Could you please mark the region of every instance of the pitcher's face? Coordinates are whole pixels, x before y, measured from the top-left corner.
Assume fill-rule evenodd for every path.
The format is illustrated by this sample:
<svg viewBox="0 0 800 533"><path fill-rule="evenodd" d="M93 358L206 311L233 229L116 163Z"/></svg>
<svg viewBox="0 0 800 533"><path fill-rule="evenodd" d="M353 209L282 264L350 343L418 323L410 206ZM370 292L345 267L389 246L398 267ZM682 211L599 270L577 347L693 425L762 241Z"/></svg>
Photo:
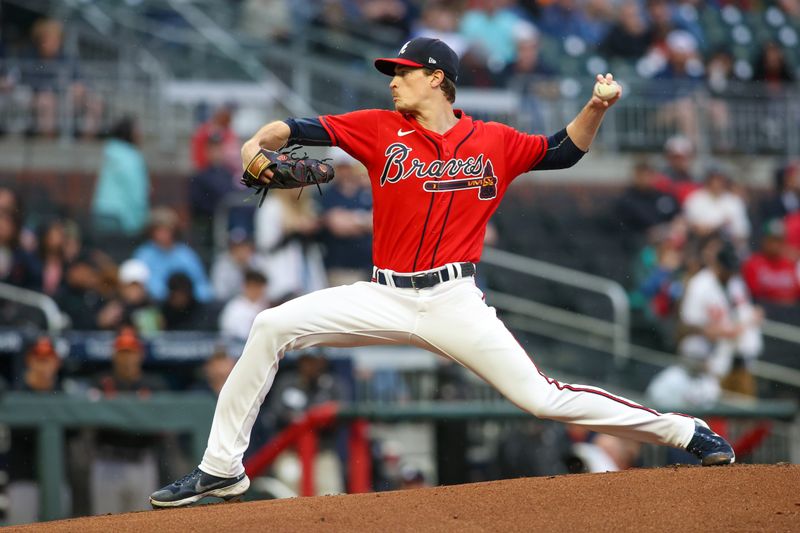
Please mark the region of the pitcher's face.
<svg viewBox="0 0 800 533"><path fill-rule="evenodd" d="M417 110L425 96L430 89L430 76L426 75L423 69L398 65L395 68L395 74L390 83L390 87L395 107L398 112L411 112Z"/></svg>

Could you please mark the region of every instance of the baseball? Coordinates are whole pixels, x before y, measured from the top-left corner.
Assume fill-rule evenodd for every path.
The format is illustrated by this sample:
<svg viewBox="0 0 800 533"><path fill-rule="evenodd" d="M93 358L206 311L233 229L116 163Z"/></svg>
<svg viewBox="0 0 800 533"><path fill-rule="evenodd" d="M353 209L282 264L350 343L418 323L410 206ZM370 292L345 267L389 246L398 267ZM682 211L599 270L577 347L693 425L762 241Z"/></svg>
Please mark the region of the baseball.
<svg viewBox="0 0 800 533"><path fill-rule="evenodd" d="M619 91L619 87L617 83L613 82L609 84L607 83L596 82L593 91L596 96L602 100L605 101L615 98Z"/></svg>

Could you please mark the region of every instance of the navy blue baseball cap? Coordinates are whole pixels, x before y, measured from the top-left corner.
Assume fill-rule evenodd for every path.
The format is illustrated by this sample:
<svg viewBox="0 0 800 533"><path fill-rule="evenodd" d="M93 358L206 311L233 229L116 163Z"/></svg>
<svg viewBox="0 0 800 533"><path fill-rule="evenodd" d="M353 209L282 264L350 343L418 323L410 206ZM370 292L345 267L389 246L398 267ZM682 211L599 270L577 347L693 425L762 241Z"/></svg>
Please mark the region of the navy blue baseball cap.
<svg viewBox="0 0 800 533"><path fill-rule="evenodd" d="M397 58L379 58L375 60L375 66L380 72L389 76L395 76L395 66L399 65L436 70L442 70L447 78L453 82L457 81L459 62L457 54L445 43L438 39L419 37L405 43L399 52Z"/></svg>

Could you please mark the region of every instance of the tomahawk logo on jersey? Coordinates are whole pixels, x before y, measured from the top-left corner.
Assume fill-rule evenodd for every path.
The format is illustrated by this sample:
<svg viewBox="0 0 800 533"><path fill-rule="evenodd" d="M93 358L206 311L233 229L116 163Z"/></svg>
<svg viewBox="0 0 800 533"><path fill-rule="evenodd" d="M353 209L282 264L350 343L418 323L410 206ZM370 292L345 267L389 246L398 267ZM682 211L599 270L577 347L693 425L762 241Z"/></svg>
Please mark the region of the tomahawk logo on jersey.
<svg viewBox="0 0 800 533"><path fill-rule="evenodd" d="M320 120L334 146L338 146L366 165L372 183L374 208L373 260L376 266L400 272L411 272L430 269L452 262L478 262L481 254L486 224L498 206L511 181L519 175L532 169L543 157L547 148L547 137L540 135L528 135L498 123L477 121L457 110L458 123L443 135L425 129L410 115L384 110L362 110L340 115L321 116ZM459 219L459 224L448 223Z"/></svg>

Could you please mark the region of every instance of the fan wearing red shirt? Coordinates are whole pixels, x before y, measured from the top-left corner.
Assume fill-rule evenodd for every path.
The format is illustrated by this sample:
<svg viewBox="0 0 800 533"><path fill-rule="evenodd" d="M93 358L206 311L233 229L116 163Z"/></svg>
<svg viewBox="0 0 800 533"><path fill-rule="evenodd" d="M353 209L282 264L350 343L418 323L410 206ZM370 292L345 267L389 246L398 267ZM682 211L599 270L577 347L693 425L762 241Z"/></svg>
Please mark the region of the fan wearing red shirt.
<svg viewBox="0 0 800 533"><path fill-rule="evenodd" d="M374 201L373 280L314 292L258 314L242 354L220 394L206 452L197 470L152 494L151 503L158 507L182 507L209 495L229 499L239 497L250 485L241 463L257 413L272 384L283 352L316 346L411 345L429 350L460 363L494 386L514 404L536 416L562 421L625 438L683 448L695 454L704 465L732 463L733 449L703 423L685 415L661 413L593 387L563 384L542 373L485 301L474 281L487 223L515 177L531 170L566 168L576 163L589 148L607 111L620 97L621 89L607 102L593 95L572 122L552 137L526 134L499 123L478 121L454 107L459 57L438 39L418 38L404 44L396 58L376 59L375 68L389 76L395 110L364 110L338 115L273 122L262 127L241 149L245 168L260 149L277 150L289 144L337 146L364 164L369 173ZM598 83L613 84L612 75L597 76Z"/></svg>
<svg viewBox="0 0 800 533"><path fill-rule="evenodd" d="M751 255L742 267L742 274L754 300L765 303L770 303L780 305L793 305L800 301L800 281L797 262L790 259L785 253L786 248L785 231L783 223L779 220L775 220L766 225L766 231L761 244L761 250Z"/></svg>

